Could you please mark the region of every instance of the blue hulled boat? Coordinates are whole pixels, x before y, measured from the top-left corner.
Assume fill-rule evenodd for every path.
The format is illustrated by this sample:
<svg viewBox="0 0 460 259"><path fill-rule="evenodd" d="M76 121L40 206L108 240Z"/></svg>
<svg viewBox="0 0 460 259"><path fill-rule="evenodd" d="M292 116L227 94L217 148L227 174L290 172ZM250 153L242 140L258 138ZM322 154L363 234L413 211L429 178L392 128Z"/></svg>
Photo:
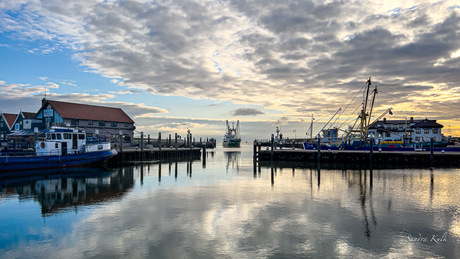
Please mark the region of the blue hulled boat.
<svg viewBox="0 0 460 259"><path fill-rule="evenodd" d="M116 150L110 148L110 143L102 142L97 139L88 139L85 131L68 128L54 127L49 130L45 130L45 139L41 141L36 141L34 151L32 154L25 152L10 152L7 150L3 150L0 157L0 172L8 171L27 170L50 168L69 167L76 167L85 165L101 163L113 156L117 154Z"/></svg>

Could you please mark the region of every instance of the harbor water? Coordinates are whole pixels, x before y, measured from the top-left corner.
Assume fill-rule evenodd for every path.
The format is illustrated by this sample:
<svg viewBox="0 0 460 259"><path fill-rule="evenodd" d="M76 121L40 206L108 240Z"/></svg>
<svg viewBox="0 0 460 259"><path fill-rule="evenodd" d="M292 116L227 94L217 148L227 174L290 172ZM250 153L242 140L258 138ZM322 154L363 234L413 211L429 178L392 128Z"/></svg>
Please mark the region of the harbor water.
<svg viewBox="0 0 460 259"><path fill-rule="evenodd" d="M86 168L57 170L48 175L29 177L0 177L0 258L382 258L460 258L460 168L410 169L341 169L325 166L280 163L253 164L252 144L242 144L240 148L225 148L207 149L206 159L192 161L131 163L115 168Z"/></svg>

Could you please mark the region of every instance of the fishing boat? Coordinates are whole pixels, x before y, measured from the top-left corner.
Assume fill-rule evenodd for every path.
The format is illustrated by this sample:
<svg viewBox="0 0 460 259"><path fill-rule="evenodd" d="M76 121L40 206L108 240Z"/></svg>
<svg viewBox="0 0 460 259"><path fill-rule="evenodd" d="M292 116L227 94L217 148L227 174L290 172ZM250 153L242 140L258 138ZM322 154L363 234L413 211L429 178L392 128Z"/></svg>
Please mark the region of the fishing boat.
<svg viewBox="0 0 460 259"><path fill-rule="evenodd" d="M449 142L443 140L440 130L443 126L439 124L434 120L422 119L424 120L414 120L412 116L409 121L405 120L386 120L385 115L394 115L391 107L387 109L379 116L376 119L372 118L374 105L377 93L378 93L377 86L371 91L371 77L363 86L363 98L361 110L358 115L353 125L346 130L342 130L340 128L333 128L325 129L341 109L339 109L329 121L324 126L321 130L323 137L318 136L315 141L312 132L310 143L304 142L304 149L318 149L318 143L321 149L362 150L368 150L372 149L384 151L409 151L430 149L432 145L435 151L437 147L441 150L456 150L456 148L447 147ZM344 135L340 138L338 136L338 130L344 131ZM310 128L313 129L313 116Z"/></svg>
<svg viewBox="0 0 460 259"><path fill-rule="evenodd" d="M94 137L87 137L86 132L81 130L62 127L53 127L50 129L44 130L45 136L44 140L36 141L34 150L31 152L13 152L6 150L2 151L0 157L0 172L6 171L29 170L49 168L71 167L75 167L93 164L101 163L113 156L117 154L116 150L111 149L110 143L102 141Z"/></svg>
<svg viewBox="0 0 460 259"><path fill-rule="evenodd" d="M236 128L232 122L232 127L229 126L229 124L228 120L226 121L227 131L225 135L224 134L223 143L223 147L240 147L241 139L239 135L240 130L239 129L239 121L237 121L237 123Z"/></svg>

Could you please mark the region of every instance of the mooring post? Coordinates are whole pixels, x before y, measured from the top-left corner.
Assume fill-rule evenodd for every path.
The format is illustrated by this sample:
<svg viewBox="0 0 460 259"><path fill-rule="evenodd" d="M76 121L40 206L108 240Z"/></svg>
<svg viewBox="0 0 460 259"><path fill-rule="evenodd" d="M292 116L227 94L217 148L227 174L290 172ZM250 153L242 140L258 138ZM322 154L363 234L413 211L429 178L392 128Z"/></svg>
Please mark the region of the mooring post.
<svg viewBox="0 0 460 259"><path fill-rule="evenodd" d="M123 133L120 129L119 133L119 137L120 149L120 159L122 159L123 149Z"/></svg>
<svg viewBox="0 0 460 259"><path fill-rule="evenodd" d="M271 137L271 161L273 161L274 155L274 134L272 134Z"/></svg>
<svg viewBox="0 0 460 259"><path fill-rule="evenodd" d="M432 168L434 165L434 140L433 135L431 135L430 142L430 164Z"/></svg>
<svg viewBox="0 0 460 259"><path fill-rule="evenodd" d="M176 132L175 135L175 149L176 153L175 156L177 162L178 156L178 136ZM177 170L177 167L176 168Z"/></svg>
<svg viewBox="0 0 460 259"><path fill-rule="evenodd" d="M169 134L169 140L168 144L170 144L167 146L171 147L172 144L171 139L171 134Z"/></svg>
<svg viewBox="0 0 460 259"><path fill-rule="evenodd" d="M143 137L144 135L142 131L141 133L140 147L141 151L141 159L142 161L144 157L144 153L143 150L144 152Z"/></svg>
<svg viewBox="0 0 460 259"><path fill-rule="evenodd" d="M203 156L202 154L203 158L202 167L205 168L206 168L206 154L207 156L206 151L206 145L203 145L202 150L203 148Z"/></svg>
<svg viewBox="0 0 460 259"><path fill-rule="evenodd" d="M161 152L162 147L161 132L159 132L158 135L158 143L159 151Z"/></svg>
<svg viewBox="0 0 460 259"><path fill-rule="evenodd" d="M318 140L317 144L318 142L317 146L319 147L317 147L318 153L318 164L320 163L321 155L321 141L320 134L318 134Z"/></svg>
<svg viewBox="0 0 460 259"><path fill-rule="evenodd" d="M257 159L257 142L258 141L254 140L253 145L253 160L256 161Z"/></svg>
<svg viewBox="0 0 460 259"><path fill-rule="evenodd" d="M370 168L372 171L373 159L373 150L374 140L373 135L371 132L370 141L370 150L369 154L370 164Z"/></svg>

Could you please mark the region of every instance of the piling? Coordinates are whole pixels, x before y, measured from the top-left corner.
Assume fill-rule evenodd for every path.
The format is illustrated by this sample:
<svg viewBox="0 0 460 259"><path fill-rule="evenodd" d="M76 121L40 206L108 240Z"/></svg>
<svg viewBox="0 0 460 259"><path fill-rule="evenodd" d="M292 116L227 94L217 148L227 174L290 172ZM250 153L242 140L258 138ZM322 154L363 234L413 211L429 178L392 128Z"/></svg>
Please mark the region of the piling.
<svg viewBox="0 0 460 259"><path fill-rule="evenodd" d="M373 155L373 150L374 140L373 136L371 136L370 141L370 151L369 153L370 167L372 171Z"/></svg>
<svg viewBox="0 0 460 259"><path fill-rule="evenodd" d="M320 164L321 156L321 138L319 133L318 136L318 143L317 141L318 145L317 143L318 148L317 146L318 153L317 158L318 156L318 164Z"/></svg>
<svg viewBox="0 0 460 259"><path fill-rule="evenodd" d="M159 150L161 153L162 143L161 136L161 132L159 132L158 135L158 144Z"/></svg>
<svg viewBox="0 0 460 259"><path fill-rule="evenodd" d="M274 153L274 134L272 134L271 137L271 161L273 161Z"/></svg>
<svg viewBox="0 0 460 259"><path fill-rule="evenodd" d="M432 169L434 165L434 139L432 136L430 139L430 163Z"/></svg>
<svg viewBox="0 0 460 259"><path fill-rule="evenodd" d="M203 152L202 156L202 160L203 168L207 167L206 166L206 145L203 145L202 150L203 148L202 154Z"/></svg>
<svg viewBox="0 0 460 259"><path fill-rule="evenodd" d="M144 158L144 151L143 153L144 150L143 137L144 135L142 131L141 133L140 145L141 153L141 160L145 159Z"/></svg>

